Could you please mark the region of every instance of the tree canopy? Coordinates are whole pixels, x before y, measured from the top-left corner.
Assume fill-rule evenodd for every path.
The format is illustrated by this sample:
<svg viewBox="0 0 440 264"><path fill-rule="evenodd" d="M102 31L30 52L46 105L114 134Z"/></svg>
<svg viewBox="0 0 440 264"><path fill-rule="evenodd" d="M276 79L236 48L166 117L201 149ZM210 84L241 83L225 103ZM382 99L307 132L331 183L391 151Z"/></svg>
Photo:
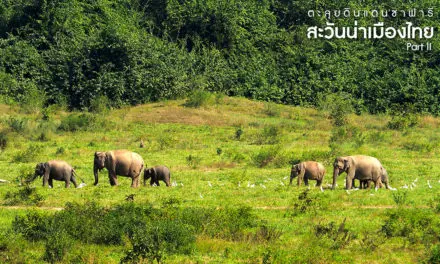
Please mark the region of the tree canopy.
<svg viewBox="0 0 440 264"><path fill-rule="evenodd" d="M357 110L377 113L407 108L418 112L440 114L440 48L438 34L439 23L438 2L433 0L414 1L404 0L392 1L360 0L329 1L246 0L49 0L0 0L0 95L3 101L42 106L52 104L64 104L72 109L89 108L93 101L105 96L114 107L126 104L138 104L165 99L179 98L195 90L204 90L299 106L317 106L321 97L336 93L349 94ZM432 39L389 39L307 38L307 31L311 26L325 27L327 22L353 27L355 19L362 26L371 26L378 21L395 28L405 27L407 21L418 27L433 27L435 31ZM418 44L432 42L432 51L407 51L407 43ZM334 16L336 10L343 11L350 8L350 16ZM367 16L355 17L353 11L367 11ZM409 17L409 10L417 10L417 15ZM333 13L329 19L323 13L328 10ZM373 10L387 14L374 16ZM391 17L392 10L397 10L397 17ZM426 12L430 7L433 11L430 17Z"/></svg>

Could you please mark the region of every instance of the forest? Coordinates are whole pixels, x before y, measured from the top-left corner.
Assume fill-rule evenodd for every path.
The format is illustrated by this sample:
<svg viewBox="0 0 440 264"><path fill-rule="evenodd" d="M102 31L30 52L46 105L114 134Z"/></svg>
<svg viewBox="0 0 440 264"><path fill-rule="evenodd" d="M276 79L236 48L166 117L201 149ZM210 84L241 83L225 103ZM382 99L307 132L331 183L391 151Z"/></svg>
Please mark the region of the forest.
<svg viewBox="0 0 440 264"><path fill-rule="evenodd" d="M296 106L317 106L327 94L338 94L342 100L348 100L358 113L393 113L401 111L438 115L440 111L440 61L438 29L440 23L437 0L416 1L402 0L397 1L357 0L332 1L326 0L309 1L267 0L254 1L236 0L71 0L0 0L0 101L9 104L17 104L31 111L55 104L74 110L91 110L98 105L114 108L170 99L179 99L200 90ZM387 27L402 28L410 21L414 27L429 27L434 29L431 39L377 38L330 38L308 38L307 31L312 26L324 27L329 23L352 28L355 22L367 27L381 22ZM407 48L409 42L418 45L429 42L433 47L430 51L414 51ZM350 10L348 17L340 14L336 18L336 11ZM325 11L332 11L332 16L325 16ZM417 12L410 17L410 11Z"/></svg>

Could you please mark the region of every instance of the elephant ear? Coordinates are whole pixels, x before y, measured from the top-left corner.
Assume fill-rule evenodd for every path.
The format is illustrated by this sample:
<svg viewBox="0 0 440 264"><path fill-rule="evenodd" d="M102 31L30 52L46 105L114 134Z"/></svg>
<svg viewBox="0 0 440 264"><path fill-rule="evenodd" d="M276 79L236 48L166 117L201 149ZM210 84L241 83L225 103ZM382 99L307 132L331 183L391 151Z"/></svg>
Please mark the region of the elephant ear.
<svg viewBox="0 0 440 264"><path fill-rule="evenodd" d="M347 158L345 158L343 159L344 165L344 171L348 170L351 166L351 159Z"/></svg>

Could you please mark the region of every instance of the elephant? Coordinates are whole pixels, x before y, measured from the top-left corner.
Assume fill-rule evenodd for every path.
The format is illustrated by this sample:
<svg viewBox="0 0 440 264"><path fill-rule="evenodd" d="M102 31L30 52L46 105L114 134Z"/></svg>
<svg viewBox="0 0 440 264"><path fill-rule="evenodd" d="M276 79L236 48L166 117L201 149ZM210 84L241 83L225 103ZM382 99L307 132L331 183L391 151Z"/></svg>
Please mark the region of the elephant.
<svg viewBox="0 0 440 264"><path fill-rule="evenodd" d="M75 171L72 166L70 166L67 162L58 160L53 160L43 163L39 163L36 165L34 177L28 182L35 180L36 176L43 176L43 186L49 185L50 188L53 188L53 180L65 181L65 186L66 188L70 187L70 182L72 182L76 189L78 186L76 180L77 175ZM83 183L85 182L81 180Z"/></svg>
<svg viewBox="0 0 440 264"><path fill-rule="evenodd" d="M146 184L146 180L150 178L150 185L157 184L155 185L159 186L159 180L164 181L167 187L171 186L170 179L170 171L168 167L160 165L161 166L157 166L150 168L144 170L144 187Z"/></svg>
<svg viewBox="0 0 440 264"><path fill-rule="evenodd" d="M306 186L308 186L308 180L315 180L317 181L316 185L317 187L321 187L322 183L325 173L325 168L321 163L313 161L304 161L306 162L301 162L298 164L292 166L291 171L290 180L290 184L292 184L293 177L294 178L298 176L297 181L297 185L300 186L303 179Z"/></svg>
<svg viewBox="0 0 440 264"><path fill-rule="evenodd" d="M381 183L380 186L375 186L376 188L380 188L385 184L386 189L393 189L391 190L395 189L393 188L389 185L389 181L388 174L385 168L381 167L382 173L381 179ZM360 188L363 189L369 189L370 187L370 180L363 180L361 181L360 182Z"/></svg>
<svg viewBox="0 0 440 264"><path fill-rule="evenodd" d="M139 187L139 177L144 167L144 161L142 157L137 153L126 150L112 150L114 151L100 152L95 152L94 157L94 174L95 180L94 185L96 186L98 183L98 171L100 171L104 168L108 169L108 174L110 185L113 186L118 185L117 180L117 175L124 176L132 178L132 182L131 187Z"/></svg>
<svg viewBox="0 0 440 264"><path fill-rule="evenodd" d="M384 171L386 172L378 159L370 156L358 155L353 156L337 157L334 162L333 180L332 189L334 189L336 184L336 177L344 172L348 173L347 174L346 181L346 189L351 189L354 178L361 181L361 185L366 183L364 181L373 181L378 189L382 184L382 176L384 175Z"/></svg>

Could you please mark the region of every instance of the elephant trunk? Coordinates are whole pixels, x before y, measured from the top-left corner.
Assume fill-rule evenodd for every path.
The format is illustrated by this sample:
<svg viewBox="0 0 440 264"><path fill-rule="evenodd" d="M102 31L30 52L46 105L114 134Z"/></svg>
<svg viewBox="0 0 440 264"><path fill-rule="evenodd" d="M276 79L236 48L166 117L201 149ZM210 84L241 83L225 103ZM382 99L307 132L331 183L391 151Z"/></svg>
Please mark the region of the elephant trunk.
<svg viewBox="0 0 440 264"><path fill-rule="evenodd" d="M94 185L96 186L98 183L98 168L95 162L94 164L94 169L93 167L94 172L94 176L95 180Z"/></svg>
<svg viewBox="0 0 440 264"><path fill-rule="evenodd" d="M334 166L333 181L332 186L332 190L334 190L336 185L336 179L339 174L339 168L335 167Z"/></svg>

